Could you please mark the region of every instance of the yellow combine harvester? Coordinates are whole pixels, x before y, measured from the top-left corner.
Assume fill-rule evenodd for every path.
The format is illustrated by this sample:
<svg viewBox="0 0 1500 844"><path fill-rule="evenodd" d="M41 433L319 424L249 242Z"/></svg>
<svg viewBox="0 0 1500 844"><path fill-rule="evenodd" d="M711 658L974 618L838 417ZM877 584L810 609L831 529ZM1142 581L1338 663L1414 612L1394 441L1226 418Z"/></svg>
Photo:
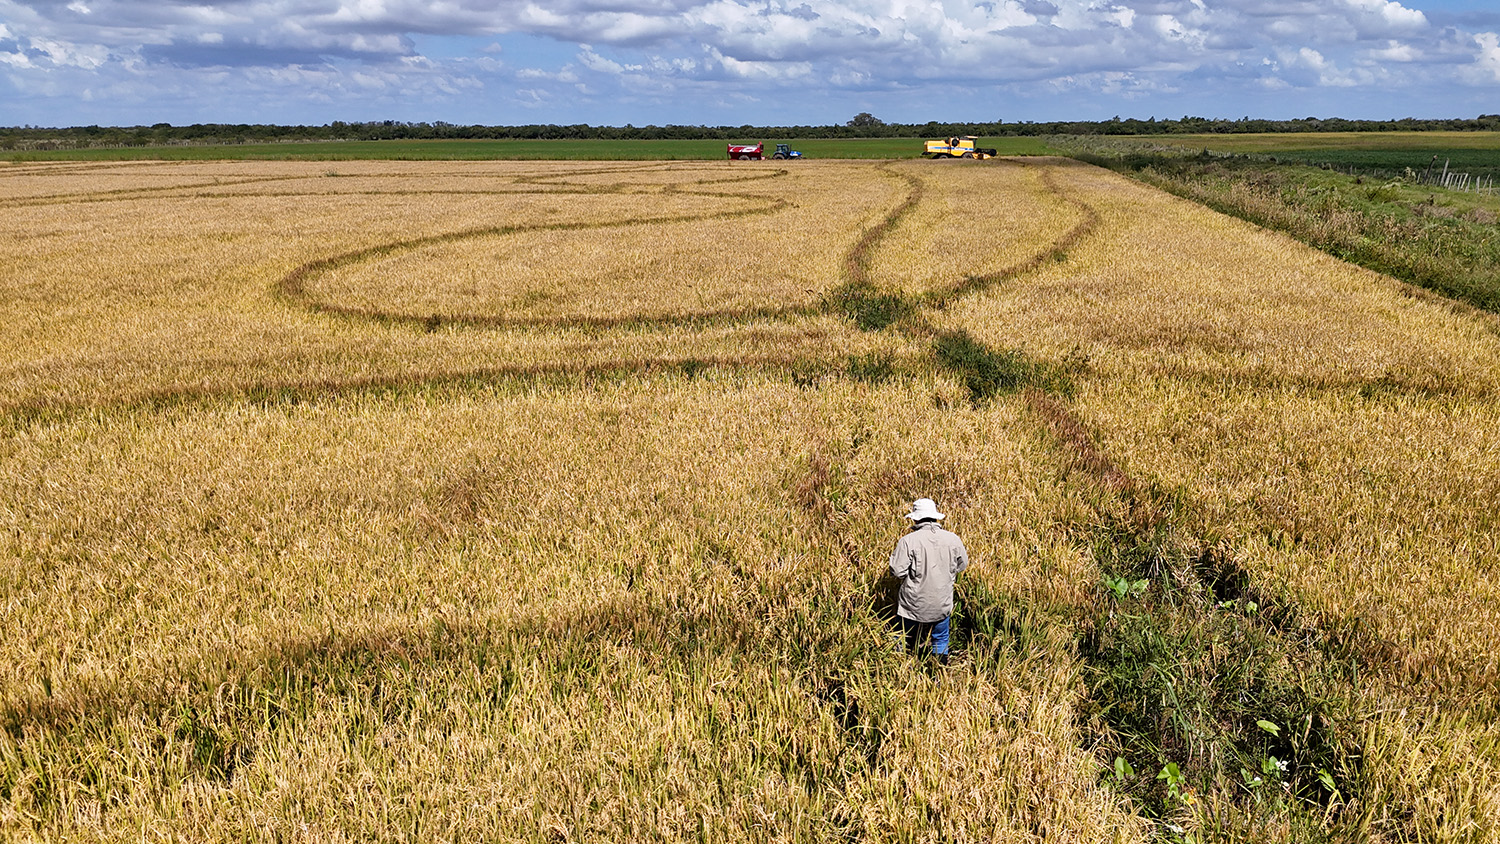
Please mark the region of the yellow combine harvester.
<svg viewBox="0 0 1500 844"><path fill-rule="evenodd" d="M963 136L937 140L929 140L925 142L923 155L932 158L945 158L985 159L993 157L998 153L995 149L977 148L975 143L977 139L975 136Z"/></svg>

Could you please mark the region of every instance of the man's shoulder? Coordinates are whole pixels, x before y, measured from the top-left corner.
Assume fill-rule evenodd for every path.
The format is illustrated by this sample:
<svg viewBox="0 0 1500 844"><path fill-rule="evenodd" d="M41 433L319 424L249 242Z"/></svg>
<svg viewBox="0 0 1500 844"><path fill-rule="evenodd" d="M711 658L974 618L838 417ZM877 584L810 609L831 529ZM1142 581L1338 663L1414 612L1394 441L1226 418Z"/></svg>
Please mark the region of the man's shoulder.
<svg viewBox="0 0 1500 844"><path fill-rule="evenodd" d="M956 533L940 527L937 532L938 536L947 544L963 547L963 541Z"/></svg>
<svg viewBox="0 0 1500 844"><path fill-rule="evenodd" d="M925 535L928 541L963 544L961 538L955 533L939 525L933 524L924 526L907 534L907 537Z"/></svg>

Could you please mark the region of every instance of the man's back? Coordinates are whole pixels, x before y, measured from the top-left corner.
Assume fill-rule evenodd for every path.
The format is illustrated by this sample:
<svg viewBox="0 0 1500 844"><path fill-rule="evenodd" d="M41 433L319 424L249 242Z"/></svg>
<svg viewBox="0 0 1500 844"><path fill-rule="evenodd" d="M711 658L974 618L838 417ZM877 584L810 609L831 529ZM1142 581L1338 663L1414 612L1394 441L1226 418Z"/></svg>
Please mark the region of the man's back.
<svg viewBox="0 0 1500 844"><path fill-rule="evenodd" d="M968 566L968 554L960 538L955 534L942 528L936 521L924 521L899 540L890 560L891 573L902 581L896 610L900 616L919 622L935 622L950 615L953 607L952 591L955 577Z"/></svg>

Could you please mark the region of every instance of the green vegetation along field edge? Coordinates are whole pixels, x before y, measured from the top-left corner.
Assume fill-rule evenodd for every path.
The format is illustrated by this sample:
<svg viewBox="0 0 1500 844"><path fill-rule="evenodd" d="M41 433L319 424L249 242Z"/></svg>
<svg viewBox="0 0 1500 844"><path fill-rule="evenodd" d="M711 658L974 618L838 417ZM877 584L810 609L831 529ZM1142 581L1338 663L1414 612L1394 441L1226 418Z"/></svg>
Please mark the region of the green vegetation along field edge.
<svg viewBox="0 0 1500 844"><path fill-rule="evenodd" d="M286 142L245 144L121 147L0 152L0 160L22 161L219 160L711 160L727 158L725 140L579 140L507 139L503 140L426 140ZM795 138L745 137L735 143L765 142L768 155L776 142L786 142L811 159L882 159L918 157L922 151L921 138L833 138L800 140ZM1044 139L1015 137L981 139L980 146L994 148L1002 155L1042 155L1058 153Z"/></svg>
<svg viewBox="0 0 1500 844"><path fill-rule="evenodd" d="M1500 132L1433 131L1429 132L1333 132L1329 133L1224 135L1204 134L1168 136L1150 139L1155 144L1192 151L1210 150L1217 152L1267 156L1281 163L1293 162L1327 166L1345 170L1353 168L1356 174L1399 176L1408 168L1419 174L1430 167L1439 170L1446 165L1454 170L1480 175L1500 174Z"/></svg>

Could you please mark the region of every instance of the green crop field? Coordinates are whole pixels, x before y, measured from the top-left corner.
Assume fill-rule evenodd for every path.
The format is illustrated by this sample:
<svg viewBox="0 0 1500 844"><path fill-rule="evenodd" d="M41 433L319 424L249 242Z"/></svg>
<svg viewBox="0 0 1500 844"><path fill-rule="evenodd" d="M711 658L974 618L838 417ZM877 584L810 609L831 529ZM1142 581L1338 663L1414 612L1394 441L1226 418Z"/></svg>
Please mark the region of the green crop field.
<svg viewBox="0 0 1500 844"><path fill-rule="evenodd" d="M1446 161L1451 169L1476 175L1500 175L1500 132L1468 132L1432 131L1428 132L1367 132L1222 135L1172 135L1149 138L1151 142L1188 149L1207 149L1220 152L1248 153L1272 156L1282 160L1361 170L1379 170L1400 173L1407 167L1418 173L1431 166L1441 170Z"/></svg>
<svg viewBox="0 0 1500 844"><path fill-rule="evenodd" d="M708 140L401 140L397 141L297 142L223 145L128 147L43 151L0 151L0 161L97 161L152 160L208 161L215 160L711 160L726 158L725 141ZM777 142L787 142L810 158L833 159L882 159L918 157L922 151L922 139L904 138L849 139L744 138L735 142L750 143L764 140L768 154ZM979 145L998 149L1002 155L1042 155L1055 153L1041 138L983 138Z"/></svg>

